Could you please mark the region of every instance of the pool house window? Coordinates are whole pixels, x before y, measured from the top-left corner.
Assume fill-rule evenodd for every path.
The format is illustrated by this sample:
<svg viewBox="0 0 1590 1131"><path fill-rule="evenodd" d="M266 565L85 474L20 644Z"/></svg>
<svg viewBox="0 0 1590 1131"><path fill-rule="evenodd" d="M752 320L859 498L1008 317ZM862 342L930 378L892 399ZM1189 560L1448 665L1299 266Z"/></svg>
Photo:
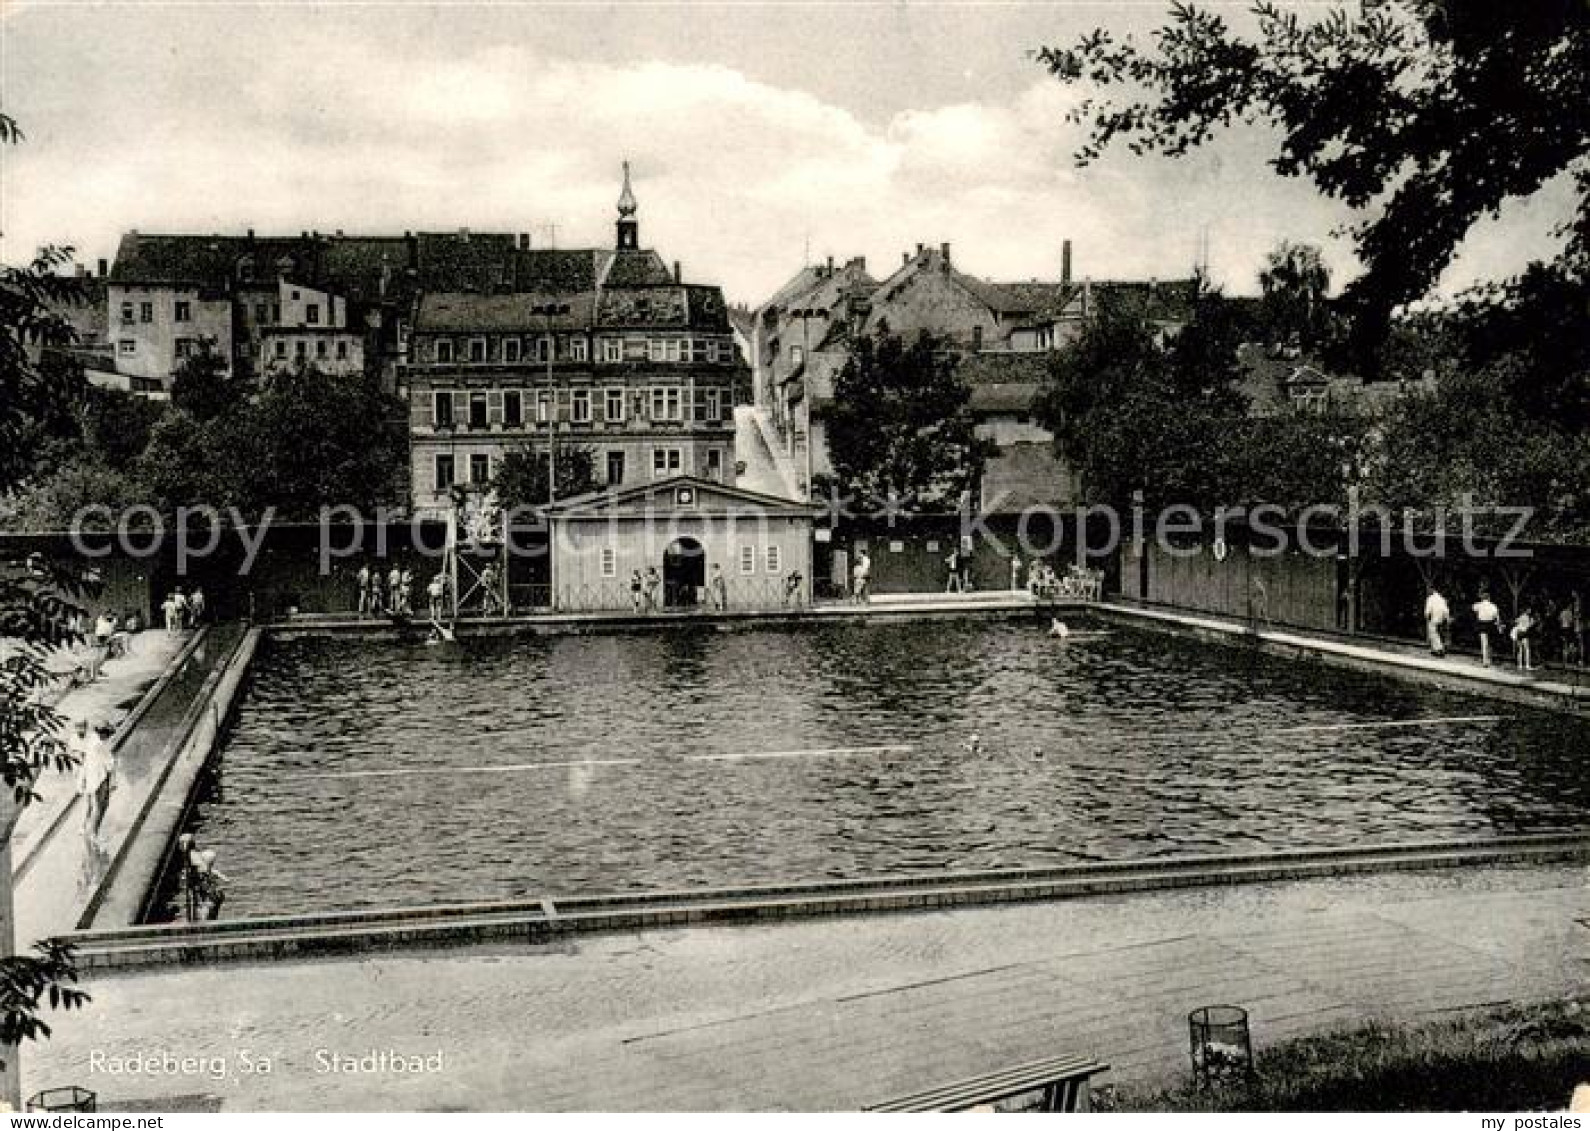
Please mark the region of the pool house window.
<svg viewBox="0 0 1590 1131"><path fill-rule="evenodd" d="M616 548L610 546L605 546L601 549L600 562L601 577L606 578L613 578L617 576Z"/></svg>
<svg viewBox="0 0 1590 1131"><path fill-rule="evenodd" d="M768 545L765 552L765 563L766 573L775 574L782 572L781 546L777 545Z"/></svg>
<svg viewBox="0 0 1590 1131"><path fill-rule="evenodd" d="M756 548L752 545L747 544L739 547L739 572L744 575L753 575L756 571Z"/></svg>

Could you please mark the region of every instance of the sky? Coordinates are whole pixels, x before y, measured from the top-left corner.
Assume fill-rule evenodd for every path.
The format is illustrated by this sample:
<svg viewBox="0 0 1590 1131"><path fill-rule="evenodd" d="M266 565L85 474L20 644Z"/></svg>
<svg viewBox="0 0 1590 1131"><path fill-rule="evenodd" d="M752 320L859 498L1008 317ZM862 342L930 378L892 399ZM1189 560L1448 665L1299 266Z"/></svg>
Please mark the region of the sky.
<svg viewBox="0 0 1590 1131"><path fill-rule="evenodd" d="M952 244L956 265L977 276L1009 280L1058 277L1063 240L1071 240L1077 278L1171 278L1190 272L1206 232L1210 273L1232 293L1252 292L1265 254L1282 238L1319 244L1339 284L1357 273L1349 242L1332 233L1353 216L1300 181L1280 178L1267 166L1276 139L1260 127L1238 129L1185 159L1136 158L1121 150L1084 169L1072 161L1084 128L1065 121L1077 95L1050 79L1032 55L1039 46L1067 44L1093 27L1143 36L1164 19L1164 3L595 3L77 3L0 0L0 105L22 125L28 140L0 152L0 258L16 263L44 243L73 244L84 262L113 255L120 232L398 233L420 229L530 232L538 245L611 246L622 160L632 162L643 244L682 264L688 281L721 283L732 300L756 304L805 263L863 255L882 278L917 244ZM1476 229L1444 283L1449 289L1514 271L1556 247L1549 231L1571 200L1564 184Z"/></svg>

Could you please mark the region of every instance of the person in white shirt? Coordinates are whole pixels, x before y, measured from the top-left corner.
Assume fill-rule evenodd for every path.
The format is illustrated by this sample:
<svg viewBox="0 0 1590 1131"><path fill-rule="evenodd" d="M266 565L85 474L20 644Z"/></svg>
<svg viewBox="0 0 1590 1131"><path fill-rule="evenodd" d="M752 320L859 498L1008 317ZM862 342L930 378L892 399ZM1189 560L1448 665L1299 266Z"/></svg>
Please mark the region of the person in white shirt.
<svg viewBox="0 0 1590 1131"><path fill-rule="evenodd" d="M1429 647L1432 654L1437 657L1444 656L1446 649L1444 631L1451 618L1450 608L1446 600L1436 587L1431 585L1424 609Z"/></svg>
<svg viewBox="0 0 1590 1131"><path fill-rule="evenodd" d="M97 841L99 830L113 789L116 760L113 752L97 730L91 727L87 719L78 719L70 744L72 752L78 758L77 789L85 804L84 833L91 843Z"/></svg>
<svg viewBox="0 0 1590 1131"><path fill-rule="evenodd" d="M1476 618L1481 650L1482 664L1487 667L1492 666L1492 655L1494 646L1499 642L1501 633L1500 610L1491 599L1487 590L1482 589L1472 608Z"/></svg>

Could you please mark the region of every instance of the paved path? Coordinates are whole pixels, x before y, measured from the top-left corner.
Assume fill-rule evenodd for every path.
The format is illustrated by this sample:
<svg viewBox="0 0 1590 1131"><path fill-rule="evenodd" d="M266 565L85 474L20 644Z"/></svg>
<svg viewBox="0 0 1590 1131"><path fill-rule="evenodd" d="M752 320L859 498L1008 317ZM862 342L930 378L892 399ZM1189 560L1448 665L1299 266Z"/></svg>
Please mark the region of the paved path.
<svg viewBox="0 0 1590 1131"><path fill-rule="evenodd" d="M1227 1000L1250 1007L1258 1045L1371 1017L1414 1018L1484 1003L1590 993L1590 870L1565 867L1480 869L1171 892L992 908L591 937L542 947L500 947L102 976L87 984L96 1001L84 1015L58 1019L56 1037L26 1056L27 1089L78 1082L107 1102L203 1102L239 1109L848 1109L1019 1059L1072 1049L1108 1059L1118 1082L1164 1080L1184 1068L1187 1010ZM320 1073L316 1049L344 1055L443 1053L440 1073ZM114 1073L118 1057L165 1054L214 1059L209 1065L134 1075ZM264 1056L273 1064L269 1076L243 1071Z"/></svg>
<svg viewBox="0 0 1590 1131"><path fill-rule="evenodd" d="M741 488L775 496L794 498L797 494L792 475L786 473L787 459L782 463L770 444L764 420L755 406L740 406L735 409L735 461L745 464L745 470L738 475L734 483Z"/></svg>
<svg viewBox="0 0 1590 1131"><path fill-rule="evenodd" d="M183 700L171 711L146 713L117 747L116 785L96 836L90 837L84 826L85 807L75 790L75 773L47 772L36 787L44 800L23 811L13 835L15 934L17 948L26 948L38 939L72 930L128 833L163 768L163 756L186 706ZM133 656L105 663L101 679L66 696L55 709L68 719L86 718L116 727L181 654L192 634L140 633ZM203 642L185 658L167 686L197 685L207 669Z"/></svg>

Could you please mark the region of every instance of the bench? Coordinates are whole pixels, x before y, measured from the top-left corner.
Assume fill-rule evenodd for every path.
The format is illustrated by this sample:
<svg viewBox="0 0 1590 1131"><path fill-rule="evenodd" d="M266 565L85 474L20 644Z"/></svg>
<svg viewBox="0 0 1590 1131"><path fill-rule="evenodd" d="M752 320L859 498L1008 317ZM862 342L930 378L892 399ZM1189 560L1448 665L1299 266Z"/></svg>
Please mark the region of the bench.
<svg viewBox="0 0 1590 1131"><path fill-rule="evenodd" d="M872 1112L955 1112L998 1103L1028 1092L1042 1092L1037 1111L1049 1113L1064 1112L1084 1112L1090 1109L1090 1077L1108 1070L1108 1064L1087 1057L1065 1056L1044 1059L934 1088L865 1108Z"/></svg>

